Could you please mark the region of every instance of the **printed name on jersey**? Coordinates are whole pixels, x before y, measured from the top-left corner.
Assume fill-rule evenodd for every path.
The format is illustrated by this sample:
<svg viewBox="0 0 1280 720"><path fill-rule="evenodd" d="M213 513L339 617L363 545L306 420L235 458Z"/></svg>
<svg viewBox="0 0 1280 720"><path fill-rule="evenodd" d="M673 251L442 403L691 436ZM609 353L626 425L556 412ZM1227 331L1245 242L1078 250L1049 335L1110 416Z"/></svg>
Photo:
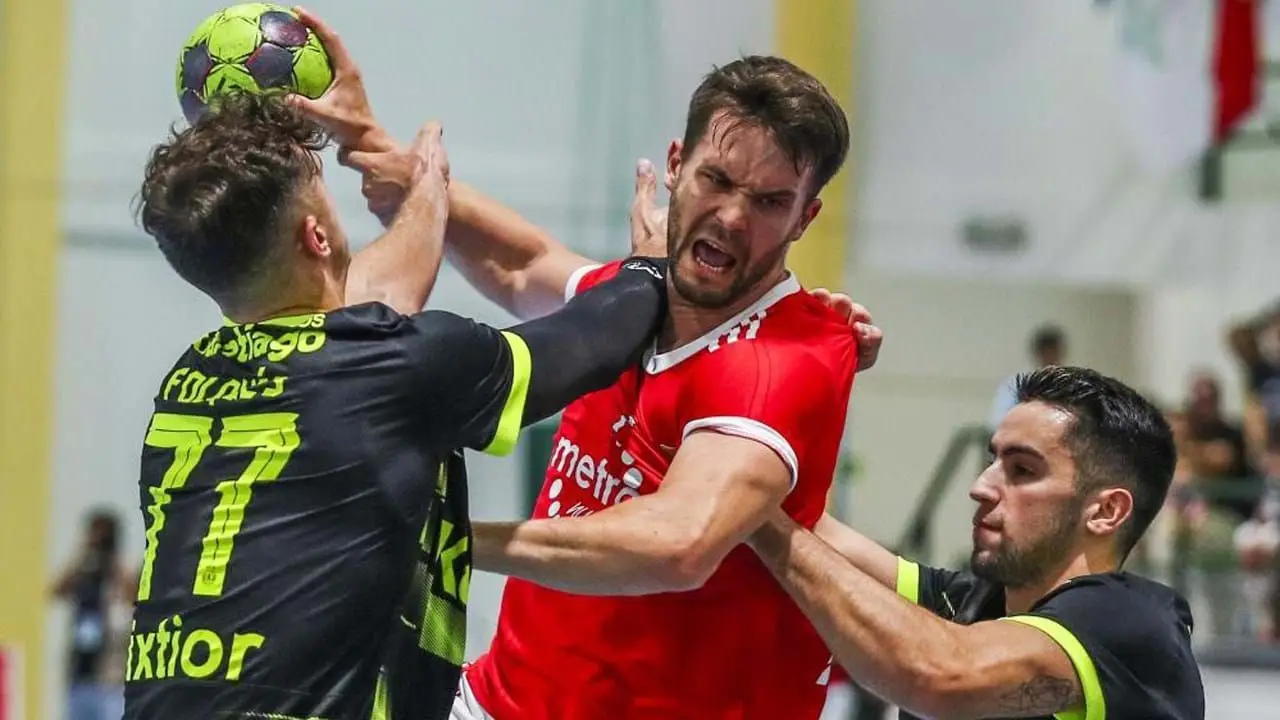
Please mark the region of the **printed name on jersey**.
<svg viewBox="0 0 1280 720"><path fill-rule="evenodd" d="M317 315L319 324L281 333L277 332L271 333L254 329L253 325L228 327L219 332L208 333L191 345L195 351L204 357L222 356L244 362L265 358L272 362L282 362L295 353L313 353L325 346L326 334L321 328L324 321L324 315Z"/></svg>
<svg viewBox="0 0 1280 720"><path fill-rule="evenodd" d="M129 639L125 678L128 683L179 678L200 680L214 678L231 682L240 681L246 656L252 651L260 649L268 640L264 635L256 633L223 633L207 628L184 628L181 616L175 615L161 621L153 632L132 632Z"/></svg>
<svg viewBox="0 0 1280 720"><path fill-rule="evenodd" d="M328 337L322 328L326 317L322 313L295 319L287 332L265 332L252 325L230 326L203 336L192 345L193 351L205 358L220 356L244 363L263 359L275 363L283 362L296 353L309 354L322 350ZM220 403L249 401L259 397L274 398L284 394L287 376L267 373L266 368L259 366L253 378L226 378L208 375L195 368L179 366L166 377L160 395L163 400L177 403L213 406Z"/></svg>
<svg viewBox="0 0 1280 720"><path fill-rule="evenodd" d="M163 401L175 403L213 406L220 403L249 401L258 397L269 398L279 397L284 393L287 377L274 374L269 375L264 367L259 367L252 378L230 378L208 375L194 368L178 367L166 376L160 396Z"/></svg>
<svg viewBox="0 0 1280 720"><path fill-rule="evenodd" d="M633 466L634 459L625 449L620 453L621 466L616 470L610 470L609 460L584 453L579 445L562 435L557 438L549 465L553 480L546 486L547 497L550 503L547 509L547 517L588 515L610 505L616 505L639 494L643 479L641 471ZM567 483L573 483L580 489L588 492L599 503L599 507L591 507L580 501L566 507L567 499L563 497ZM622 429L635 426L635 417L622 415L612 425L615 447L622 447L617 435Z"/></svg>

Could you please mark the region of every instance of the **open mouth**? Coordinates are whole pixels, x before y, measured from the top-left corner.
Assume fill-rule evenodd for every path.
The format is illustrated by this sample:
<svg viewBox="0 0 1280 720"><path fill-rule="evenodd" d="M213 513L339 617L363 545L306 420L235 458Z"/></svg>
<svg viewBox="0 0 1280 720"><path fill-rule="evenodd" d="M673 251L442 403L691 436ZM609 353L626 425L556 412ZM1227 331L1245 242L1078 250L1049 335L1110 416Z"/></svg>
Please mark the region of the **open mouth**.
<svg viewBox="0 0 1280 720"><path fill-rule="evenodd" d="M736 263L736 258L714 243L703 239L697 239L692 246L692 256L699 265L710 271L719 273L728 272Z"/></svg>

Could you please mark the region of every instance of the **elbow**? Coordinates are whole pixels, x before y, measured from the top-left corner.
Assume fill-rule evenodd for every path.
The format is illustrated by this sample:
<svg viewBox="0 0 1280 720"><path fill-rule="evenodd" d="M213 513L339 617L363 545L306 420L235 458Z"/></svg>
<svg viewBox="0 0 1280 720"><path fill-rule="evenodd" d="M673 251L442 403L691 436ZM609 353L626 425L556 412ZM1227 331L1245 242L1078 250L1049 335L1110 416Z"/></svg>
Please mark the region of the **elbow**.
<svg viewBox="0 0 1280 720"><path fill-rule="evenodd" d="M980 671L966 664L964 656L956 656L949 659L935 659L922 662L913 677L902 699L909 702L899 704L918 715L939 720L978 720L989 715L975 706L975 691L983 685L978 678Z"/></svg>
<svg viewBox="0 0 1280 720"><path fill-rule="evenodd" d="M969 690L974 684L970 681L974 671L959 656L947 657L937 654L923 654L919 659L911 664L911 670L898 699L903 707L918 715L939 720L975 720L981 716L969 711Z"/></svg>
<svg viewBox="0 0 1280 720"><path fill-rule="evenodd" d="M685 592L699 589L705 585L718 568L721 557L712 551L697 533L686 533L670 537L657 545L654 555L654 576L663 592Z"/></svg>

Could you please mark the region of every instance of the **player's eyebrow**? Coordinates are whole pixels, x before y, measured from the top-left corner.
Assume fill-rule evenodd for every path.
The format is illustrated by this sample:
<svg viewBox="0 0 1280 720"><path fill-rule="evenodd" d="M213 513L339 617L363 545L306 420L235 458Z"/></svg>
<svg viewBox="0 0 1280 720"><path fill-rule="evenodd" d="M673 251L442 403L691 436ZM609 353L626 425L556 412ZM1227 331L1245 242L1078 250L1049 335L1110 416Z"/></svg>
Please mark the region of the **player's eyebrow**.
<svg viewBox="0 0 1280 720"><path fill-rule="evenodd" d="M758 198L767 200L790 201L794 198L796 194L793 190L787 189L780 189L778 190L766 190L752 191L753 195Z"/></svg>
<svg viewBox="0 0 1280 720"><path fill-rule="evenodd" d="M753 197L761 199L789 201L795 197L796 193L792 188L764 189L754 188L734 177L723 167L709 161L704 163L703 170L714 177L727 182L731 185L742 189Z"/></svg>
<svg viewBox="0 0 1280 720"><path fill-rule="evenodd" d="M1000 457L1017 454L1022 454L1029 455L1038 460L1045 461L1046 459L1043 454L1031 446L1020 444L1005 445L997 451L996 445L993 442L988 445L988 454L992 457Z"/></svg>

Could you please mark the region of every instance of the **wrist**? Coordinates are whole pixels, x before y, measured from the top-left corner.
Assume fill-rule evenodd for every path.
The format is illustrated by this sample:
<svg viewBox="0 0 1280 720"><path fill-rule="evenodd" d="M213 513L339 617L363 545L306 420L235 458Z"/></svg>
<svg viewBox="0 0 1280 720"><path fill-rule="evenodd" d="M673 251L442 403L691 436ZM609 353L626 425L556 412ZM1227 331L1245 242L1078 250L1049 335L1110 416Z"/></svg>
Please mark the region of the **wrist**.
<svg viewBox="0 0 1280 720"><path fill-rule="evenodd" d="M390 152L398 149L398 145L391 135L371 117L366 120L355 124L350 132L346 133L347 137L341 138L344 149L372 153Z"/></svg>

